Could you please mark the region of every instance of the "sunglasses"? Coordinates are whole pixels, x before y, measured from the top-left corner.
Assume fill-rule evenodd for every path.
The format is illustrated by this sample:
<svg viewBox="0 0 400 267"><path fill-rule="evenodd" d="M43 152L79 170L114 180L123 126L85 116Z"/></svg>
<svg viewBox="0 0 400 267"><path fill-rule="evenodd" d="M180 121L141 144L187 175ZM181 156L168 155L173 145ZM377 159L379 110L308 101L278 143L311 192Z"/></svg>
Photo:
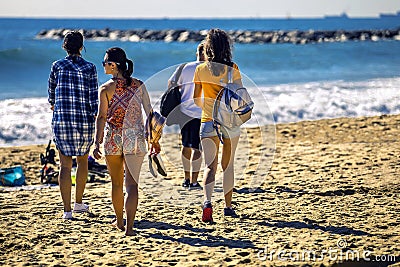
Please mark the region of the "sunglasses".
<svg viewBox="0 0 400 267"><path fill-rule="evenodd" d="M111 63L114 63L117 65L119 65L121 64L117 62L107 61L102 61L103 68L106 64L110 66L113 64Z"/></svg>

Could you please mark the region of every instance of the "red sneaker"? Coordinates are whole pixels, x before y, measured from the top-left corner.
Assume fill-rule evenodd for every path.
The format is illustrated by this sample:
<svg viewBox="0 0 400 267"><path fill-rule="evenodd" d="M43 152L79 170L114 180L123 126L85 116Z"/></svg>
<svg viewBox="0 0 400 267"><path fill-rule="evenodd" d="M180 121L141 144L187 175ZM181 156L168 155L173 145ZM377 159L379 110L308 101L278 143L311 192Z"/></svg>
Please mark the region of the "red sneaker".
<svg viewBox="0 0 400 267"><path fill-rule="evenodd" d="M213 222L212 213L212 206L210 202L208 202L204 204L203 207L202 221L204 222L208 222L212 223Z"/></svg>

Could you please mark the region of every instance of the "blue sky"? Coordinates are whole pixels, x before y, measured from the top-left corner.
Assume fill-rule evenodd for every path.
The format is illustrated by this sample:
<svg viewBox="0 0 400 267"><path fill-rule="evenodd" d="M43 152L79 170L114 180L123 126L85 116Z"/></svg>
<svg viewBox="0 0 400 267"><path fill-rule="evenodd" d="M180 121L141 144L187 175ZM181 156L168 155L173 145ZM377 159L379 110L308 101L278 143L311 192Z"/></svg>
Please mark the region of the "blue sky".
<svg viewBox="0 0 400 267"><path fill-rule="evenodd" d="M324 15L337 15L345 11L350 17L376 17L381 13L394 13L400 10L400 0L229 0L144 0L137 1L127 0L25 0L13 0L9 1L1 1L0 8L0 17L61 17L98 18L177 18L206 17L210 18L225 17L263 17L267 18L284 17L320 17Z"/></svg>

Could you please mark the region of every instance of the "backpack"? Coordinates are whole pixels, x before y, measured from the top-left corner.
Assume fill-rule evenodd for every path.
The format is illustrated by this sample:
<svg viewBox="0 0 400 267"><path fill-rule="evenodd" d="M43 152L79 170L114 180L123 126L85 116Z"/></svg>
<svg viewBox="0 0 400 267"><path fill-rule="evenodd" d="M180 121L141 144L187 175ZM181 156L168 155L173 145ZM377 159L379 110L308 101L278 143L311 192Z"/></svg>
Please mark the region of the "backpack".
<svg viewBox="0 0 400 267"><path fill-rule="evenodd" d="M59 184L58 180L59 172L57 165L58 165L55 160L56 154L55 150L51 148L51 140L49 140L48 147L47 145L45 154L41 153L40 156L41 165L43 165L40 171L40 177L41 183L46 184ZM103 178L108 175L107 166L103 164L99 164L95 159L90 156L88 158L88 182L94 182L96 175ZM76 179L76 171L77 163L75 157L72 161L72 168L71 175L72 183L74 186Z"/></svg>
<svg viewBox="0 0 400 267"><path fill-rule="evenodd" d="M21 165L11 167L7 168L0 168L0 185L7 186L20 186L25 184L25 176Z"/></svg>
<svg viewBox="0 0 400 267"><path fill-rule="evenodd" d="M57 164L55 160L56 154L55 150L51 148L51 141L50 139L47 148L46 146L46 150L45 154L41 153L40 155L40 159L42 167L41 171L40 172L41 183L46 184L58 184L58 170L56 170L56 166Z"/></svg>
<svg viewBox="0 0 400 267"><path fill-rule="evenodd" d="M223 89L217 95L213 110L213 118L214 124L218 125L218 124L228 128L234 128L240 126L251 118L253 108L254 104L246 88L241 87L233 82L232 67L228 71L228 83L224 85Z"/></svg>
<svg viewBox="0 0 400 267"><path fill-rule="evenodd" d="M175 76L175 80L171 81L171 86L167 90L161 97L160 110L161 115L167 118L166 124L169 126L175 124L179 124L179 119L180 115L177 113L180 113L179 105L181 104L181 98L180 85L178 85L178 81L181 74L182 70L186 63L180 65ZM174 113L169 116L172 111Z"/></svg>

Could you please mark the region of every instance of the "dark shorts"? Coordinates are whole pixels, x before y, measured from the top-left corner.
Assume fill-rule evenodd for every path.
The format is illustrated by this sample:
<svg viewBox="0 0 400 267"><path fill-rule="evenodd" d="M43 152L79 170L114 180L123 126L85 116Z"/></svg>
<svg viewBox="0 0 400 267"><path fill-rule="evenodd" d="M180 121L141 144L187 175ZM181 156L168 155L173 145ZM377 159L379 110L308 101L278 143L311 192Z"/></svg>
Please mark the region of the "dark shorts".
<svg viewBox="0 0 400 267"><path fill-rule="evenodd" d="M200 130L201 120L196 118L195 118L186 123L181 130L182 140L182 144L184 147L188 147L198 149L200 148Z"/></svg>

